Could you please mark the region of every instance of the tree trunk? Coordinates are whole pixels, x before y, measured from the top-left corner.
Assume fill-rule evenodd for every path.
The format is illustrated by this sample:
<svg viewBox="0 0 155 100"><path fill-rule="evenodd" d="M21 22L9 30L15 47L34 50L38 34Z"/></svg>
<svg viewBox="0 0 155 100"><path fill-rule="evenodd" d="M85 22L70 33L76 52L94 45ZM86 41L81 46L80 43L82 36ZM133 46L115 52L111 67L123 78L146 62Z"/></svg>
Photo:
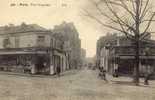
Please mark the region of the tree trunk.
<svg viewBox="0 0 155 100"><path fill-rule="evenodd" d="M139 85L139 61L140 63L139 54L139 39L137 37L136 41L135 50L135 60L134 73L134 81L135 85Z"/></svg>
<svg viewBox="0 0 155 100"><path fill-rule="evenodd" d="M140 0L137 0L135 1L136 5L136 16L135 16L136 18L135 22L136 26L135 41L136 42L135 45L135 59L134 74L134 81L135 85L139 85L139 38L140 32L139 28L140 24L140 15L139 11L140 5Z"/></svg>

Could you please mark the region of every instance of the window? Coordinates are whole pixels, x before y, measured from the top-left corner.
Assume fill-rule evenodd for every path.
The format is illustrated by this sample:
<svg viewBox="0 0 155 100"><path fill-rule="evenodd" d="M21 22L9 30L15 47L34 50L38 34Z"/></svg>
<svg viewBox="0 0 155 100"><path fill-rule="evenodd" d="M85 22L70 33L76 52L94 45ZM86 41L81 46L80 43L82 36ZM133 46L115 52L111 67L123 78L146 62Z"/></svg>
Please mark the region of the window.
<svg viewBox="0 0 155 100"><path fill-rule="evenodd" d="M54 47L54 40L55 39L51 38L50 43L50 47Z"/></svg>
<svg viewBox="0 0 155 100"><path fill-rule="evenodd" d="M45 44L45 36L38 36L37 40L38 46L44 46Z"/></svg>
<svg viewBox="0 0 155 100"><path fill-rule="evenodd" d="M19 44L20 40L19 42L19 37L15 37L15 47L18 48L19 48Z"/></svg>
<svg viewBox="0 0 155 100"><path fill-rule="evenodd" d="M45 40L45 36L38 36L38 42L44 42Z"/></svg>
<svg viewBox="0 0 155 100"><path fill-rule="evenodd" d="M9 48L11 45L10 39L9 38L5 38L3 41L3 47L5 48Z"/></svg>

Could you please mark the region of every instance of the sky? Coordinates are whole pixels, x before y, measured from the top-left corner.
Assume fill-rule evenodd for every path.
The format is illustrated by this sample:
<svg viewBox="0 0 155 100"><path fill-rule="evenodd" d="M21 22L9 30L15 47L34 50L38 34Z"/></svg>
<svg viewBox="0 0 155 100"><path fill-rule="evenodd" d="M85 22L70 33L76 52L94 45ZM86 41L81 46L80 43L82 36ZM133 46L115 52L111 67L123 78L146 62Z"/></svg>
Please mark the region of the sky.
<svg viewBox="0 0 155 100"><path fill-rule="evenodd" d="M82 8L86 9L89 4L88 5L88 0L1 0L0 3L0 10L1 14L0 19L0 26L1 26L5 25L14 23L12 24L18 25L22 23L22 22L26 22L28 24L37 24L43 27L50 29L52 29L54 25L58 25L62 23L64 21L69 22L73 22L79 33L79 35L81 39L81 44L82 48L86 49L87 57L93 57L96 53L96 43L99 38L99 37L104 36L107 32L108 30L104 28L93 20L89 18L84 16L82 12L83 12ZM45 5L48 4L47 6L42 6L40 5ZM91 10L91 8L88 7L89 10ZM22 4L22 6L20 5L18 4Z"/></svg>
<svg viewBox="0 0 155 100"><path fill-rule="evenodd" d="M1 11L0 22L1 26L14 23L12 24L18 25L22 23L23 22L25 22L29 24L33 24L33 23L41 25L43 27L50 29L52 29L54 25L58 25L62 23L63 21L70 22L74 22L75 26L77 29L79 33L79 35L81 39L81 44L82 48L86 49L87 57L92 57L95 55L96 51L96 42L99 37L105 34L101 31L101 27L96 23L88 18L85 17L82 13L83 10L82 10L87 4L87 0L1 0L0 3L0 13ZM40 6L40 4L43 5L48 4L48 6ZM23 4L27 4L29 6L27 6ZM20 4L21 2L22 6L18 4Z"/></svg>

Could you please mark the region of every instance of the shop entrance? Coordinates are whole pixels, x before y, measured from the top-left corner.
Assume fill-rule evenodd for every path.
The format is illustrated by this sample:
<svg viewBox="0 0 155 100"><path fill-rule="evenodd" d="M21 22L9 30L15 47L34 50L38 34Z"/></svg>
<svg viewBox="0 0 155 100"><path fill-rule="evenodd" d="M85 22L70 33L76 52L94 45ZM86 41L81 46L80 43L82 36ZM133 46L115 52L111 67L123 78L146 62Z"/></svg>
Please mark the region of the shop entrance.
<svg viewBox="0 0 155 100"><path fill-rule="evenodd" d="M36 70L36 74L45 74L46 72L47 64L46 57L44 56L37 56L36 61L36 65L35 66Z"/></svg>
<svg viewBox="0 0 155 100"><path fill-rule="evenodd" d="M118 67L118 72L119 74L128 75L132 75L134 66L134 64L132 60L121 60Z"/></svg>
<svg viewBox="0 0 155 100"><path fill-rule="evenodd" d="M55 69L55 73L57 73L57 69L59 66L61 72L61 66L60 57L56 55L54 55L54 63Z"/></svg>

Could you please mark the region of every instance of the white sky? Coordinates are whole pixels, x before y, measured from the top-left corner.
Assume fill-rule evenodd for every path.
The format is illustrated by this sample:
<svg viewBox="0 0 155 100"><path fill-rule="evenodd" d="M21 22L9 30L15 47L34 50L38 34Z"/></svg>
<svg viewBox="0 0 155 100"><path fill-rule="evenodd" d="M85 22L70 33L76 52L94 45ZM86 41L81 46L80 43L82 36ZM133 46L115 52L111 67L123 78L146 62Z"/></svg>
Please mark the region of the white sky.
<svg viewBox="0 0 155 100"><path fill-rule="evenodd" d="M58 25L62 23L63 21L70 22L74 22L75 25L79 33L81 40L82 44L82 48L86 49L87 55L87 57L91 57L95 55L96 51L96 43L98 38L106 33L107 31L102 27L95 23L95 21L89 19L83 16L82 15L81 10L82 12L82 8L86 6L88 0L0 0L0 13L1 11L0 20L0 25L5 25L9 23L18 24L22 24L20 23L25 22L29 24L34 23L38 24L46 28L53 28L54 25ZM30 4L31 3L36 3L45 4L47 3L51 5L47 7L35 6L27 6L29 7L23 6L17 6L11 7L10 4L13 3L17 4L22 3L26 3ZM61 6L62 3L67 4L67 6Z"/></svg>
<svg viewBox="0 0 155 100"><path fill-rule="evenodd" d="M82 44L82 48L86 49L87 55L87 57L91 57L95 55L96 51L96 42L98 38L102 35L100 31L100 26L94 25L95 24L93 21L89 20L83 16L82 18L81 14L82 9L86 4L86 0L1 0L0 3L0 13L1 11L0 21L1 25L5 25L9 23L12 23L16 25L20 24L22 22L31 23L35 23L40 25L46 28L53 28L53 25L57 25L63 22L64 21L70 22L73 21L79 33L81 40ZM29 3L27 4L34 3L39 3L43 4L48 3L52 6L47 7L35 6L37 7L31 6L25 7L20 6L16 6L12 7L9 5L12 3L17 3L15 4L24 3ZM68 5L64 7L60 5L63 3L67 4Z"/></svg>

